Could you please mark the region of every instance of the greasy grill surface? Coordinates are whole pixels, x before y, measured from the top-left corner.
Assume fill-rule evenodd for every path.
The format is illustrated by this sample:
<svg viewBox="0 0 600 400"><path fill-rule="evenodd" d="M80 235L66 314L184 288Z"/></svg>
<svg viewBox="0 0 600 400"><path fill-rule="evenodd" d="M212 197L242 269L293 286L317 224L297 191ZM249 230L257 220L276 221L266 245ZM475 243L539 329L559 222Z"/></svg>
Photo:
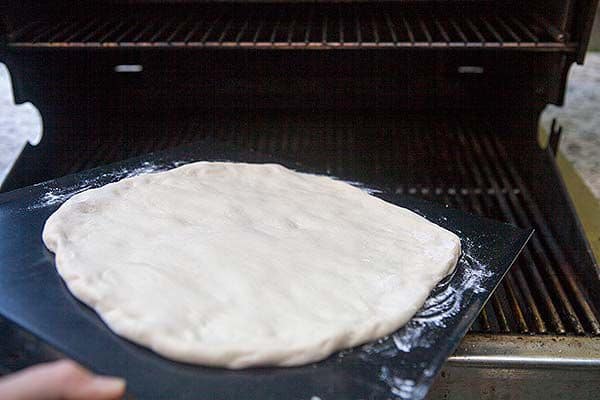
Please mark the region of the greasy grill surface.
<svg viewBox="0 0 600 400"><path fill-rule="evenodd" d="M73 16L43 17L13 29L9 36L8 45L14 47L88 47L92 48L145 47L296 48L332 48L382 47L399 48L415 47L422 48L513 48L568 51L575 51L575 44L568 42L568 36L538 15L513 9L505 10L488 10L484 7L412 6L357 4L352 6L324 4L299 5L289 4L269 5L268 4L218 6L204 5L183 10L163 8L160 13L149 12L145 9L102 11L81 17Z"/></svg>
<svg viewBox="0 0 600 400"><path fill-rule="evenodd" d="M421 197L453 207L536 230L531 241L473 326L474 331L494 333L540 333L600 335L599 315L529 192L497 132L482 119L477 119L448 122L447 118L405 116L373 119L346 115L328 116L302 115L260 118L254 114L226 115L213 115L186 120L185 128L175 119L164 119L161 125L152 127L158 135L133 138L124 134L142 126L114 126L109 130L119 133L109 141L103 138L100 146L91 158L81 160L62 172L66 174L134 156L210 137L233 143L237 146L279 155L313 166L318 166L334 175L356 181L377 183L396 191Z"/></svg>

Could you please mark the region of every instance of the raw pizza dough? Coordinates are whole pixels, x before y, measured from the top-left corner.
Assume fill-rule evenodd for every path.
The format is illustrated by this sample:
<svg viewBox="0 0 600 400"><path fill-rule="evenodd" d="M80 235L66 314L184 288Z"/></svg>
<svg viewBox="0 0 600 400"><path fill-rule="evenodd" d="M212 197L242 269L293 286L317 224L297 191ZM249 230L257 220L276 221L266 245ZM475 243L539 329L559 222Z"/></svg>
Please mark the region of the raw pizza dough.
<svg viewBox="0 0 600 400"><path fill-rule="evenodd" d="M394 332L416 314L435 285L455 268L460 252L459 237L408 210L380 200L351 185L330 178L294 172L279 165L206 162L198 162L164 172L129 178L75 195L50 216L44 227L43 239L47 247L56 254L56 267L73 295L94 308L114 332L174 360L230 368L271 365L290 366L321 360L337 350L368 342Z"/></svg>

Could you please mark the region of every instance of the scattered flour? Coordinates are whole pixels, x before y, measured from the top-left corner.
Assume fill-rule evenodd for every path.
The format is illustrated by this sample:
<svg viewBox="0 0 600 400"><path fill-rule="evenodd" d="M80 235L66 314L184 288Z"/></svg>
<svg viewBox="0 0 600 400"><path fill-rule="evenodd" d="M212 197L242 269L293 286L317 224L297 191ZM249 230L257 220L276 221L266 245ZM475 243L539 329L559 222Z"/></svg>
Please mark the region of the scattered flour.
<svg viewBox="0 0 600 400"><path fill-rule="evenodd" d="M470 250L474 244L468 239L463 242L463 252L453 275L446 278L433 290L431 295L426 301L422 309L400 330L389 337L383 338L378 341L364 345L360 349L364 356L378 355L387 358L397 357L401 352L407 353L417 348L429 348L435 339L436 333L436 328L446 328L449 320L457 314L466 295L481 293L481 283L492 275L491 271L483 264L471 255Z"/></svg>
<svg viewBox="0 0 600 400"><path fill-rule="evenodd" d="M92 178L82 180L75 185L59 187L52 187L50 183L45 182L33 186L47 186L47 192L37 201L27 208L30 210L42 208L53 205L61 204L74 195L89 189L95 188L111 182L115 182L122 179L149 173L159 172L178 167L194 160L178 160L162 164L158 164L146 161L141 163L139 166L129 169L123 167L108 173L101 174ZM359 188L371 195L381 193L381 190L369 187L360 182L344 180L333 176L331 178L342 181L351 185ZM230 160L221 160L225 162Z"/></svg>
<svg viewBox="0 0 600 400"><path fill-rule="evenodd" d="M52 205L61 204L74 195L89 189L95 188L111 182L115 182L122 179L144 174L153 173L163 171L185 164L187 161L176 161L165 164L157 164L145 161L138 166L130 169L125 168L121 168L111 172L98 175L92 178L82 180L76 184L70 186L58 187L52 187L52 182L48 183L41 183L37 185L47 186L47 191L41 196L39 200L33 203L28 209L37 209Z"/></svg>
<svg viewBox="0 0 600 400"><path fill-rule="evenodd" d="M415 387L415 381L410 379L402 379L396 376L390 371L388 367L384 366L380 370L379 378L387 384L390 388L391 393L395 396L400 399L412 399Z"/></svg>

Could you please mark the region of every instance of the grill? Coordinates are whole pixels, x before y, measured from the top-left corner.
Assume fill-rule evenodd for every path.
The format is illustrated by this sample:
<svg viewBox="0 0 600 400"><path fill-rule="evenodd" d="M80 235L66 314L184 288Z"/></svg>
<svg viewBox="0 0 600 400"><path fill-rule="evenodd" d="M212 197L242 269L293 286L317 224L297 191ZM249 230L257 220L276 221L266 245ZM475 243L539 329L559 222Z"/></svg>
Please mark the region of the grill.
<svg viewBox="0 0 600 400"><path fill-rule="evenodd" d="M338 5L319 4L303 5L278 4L274 5L246 5L242 7L206 6L195 8L191 15L171 12L172 15L157 17L155 13L138 13L132 17L117 13L91 18L68 18L33 21L9 33L9 47L52 47L59 46L80 48L131 47L241 47L278 49L295 48L354 48L369 47L466 48L473 47L489 49L506 47L531 50L572 52L576 50L576 43L567 41L569 36L538 14L480 9L462 6L459 14L456 9L446 7L430 9L423 7L372 6L368 4Z"/></svg>
<svg viewBox="0 0 600 400"><path fill-rule="evenodd" d="M600 335L599 315L583 287L583 283L567 259L501 140L499 132L482 118L462 121L444 117L405 115L400 120L394 117L358 120L350 115L335 118L330 115L301 115L277 114L259 118L255 115L242 114L233 121L231 117L208 115L195 119L182 128L177 119L164 123L157 136L133 140L123 133L136 129L146 130L145 123L113 125L109 129L120 134L102 142L90 157L62 164L64 168L57 175L64 175L129 158L208 138L231 143L238 147L295 159L307 164L320 166L334 175L367 182L379 182L399 193L412 195L526 228L533 227L536 231L527 248L473 326L471 331L483 333L543 333L583 335ZM445 168L427 168L427 161Z"/></svg>
<svg viewBox="0 0 600 400"><path fill-rule="evenodd" d="M550 397L563 397L567 391L574 397L591 399L600 364L600 281L598 265L593 258L556 167L552 150L560 135L553 127L549 149L541 149L537 142L537 117L547 103L562 104L569 64L583 61L596 1L505 2L495 1L300 2L284 1L266 3L230 2L115 0L41 4L26 1L21 9L9 6L1 28L0 56L12 72L16 102L32 101L44 116L44 138L37 147L27 146L2 185L4 191L113 162L209 138L241 148L288 158L349 180L375 184L394 191L535 230L534 235L441 374L430 396L448 398L538 398L541 389ZM57 358L57 352L6 321L0 321L8 345L0 350L0 365L11 371L39 360Z"/></svg>

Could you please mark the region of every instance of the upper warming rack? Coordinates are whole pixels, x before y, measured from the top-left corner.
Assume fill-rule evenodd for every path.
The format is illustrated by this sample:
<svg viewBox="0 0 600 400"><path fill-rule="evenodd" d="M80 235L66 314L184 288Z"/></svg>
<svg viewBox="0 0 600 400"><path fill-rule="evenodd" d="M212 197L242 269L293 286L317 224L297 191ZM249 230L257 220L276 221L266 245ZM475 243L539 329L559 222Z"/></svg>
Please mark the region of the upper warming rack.
<svg viewBox="0 0 600 400"><path fill-rule="evenodd" d="M279 4L211 5L207 4L185 9L177 8L155 12L146 9L101 11L84 16L46 16L9 30L7 45L12 48L87 48L110 49L118 47L131 48L181 48L204 47L218 48L309 49L401 48L446 49L450 48L515 49L550 51L576 51L576 43L570 42L567 34L536 14L507 9L495 10L479 7L411 7L395 4Z"/></svg>

